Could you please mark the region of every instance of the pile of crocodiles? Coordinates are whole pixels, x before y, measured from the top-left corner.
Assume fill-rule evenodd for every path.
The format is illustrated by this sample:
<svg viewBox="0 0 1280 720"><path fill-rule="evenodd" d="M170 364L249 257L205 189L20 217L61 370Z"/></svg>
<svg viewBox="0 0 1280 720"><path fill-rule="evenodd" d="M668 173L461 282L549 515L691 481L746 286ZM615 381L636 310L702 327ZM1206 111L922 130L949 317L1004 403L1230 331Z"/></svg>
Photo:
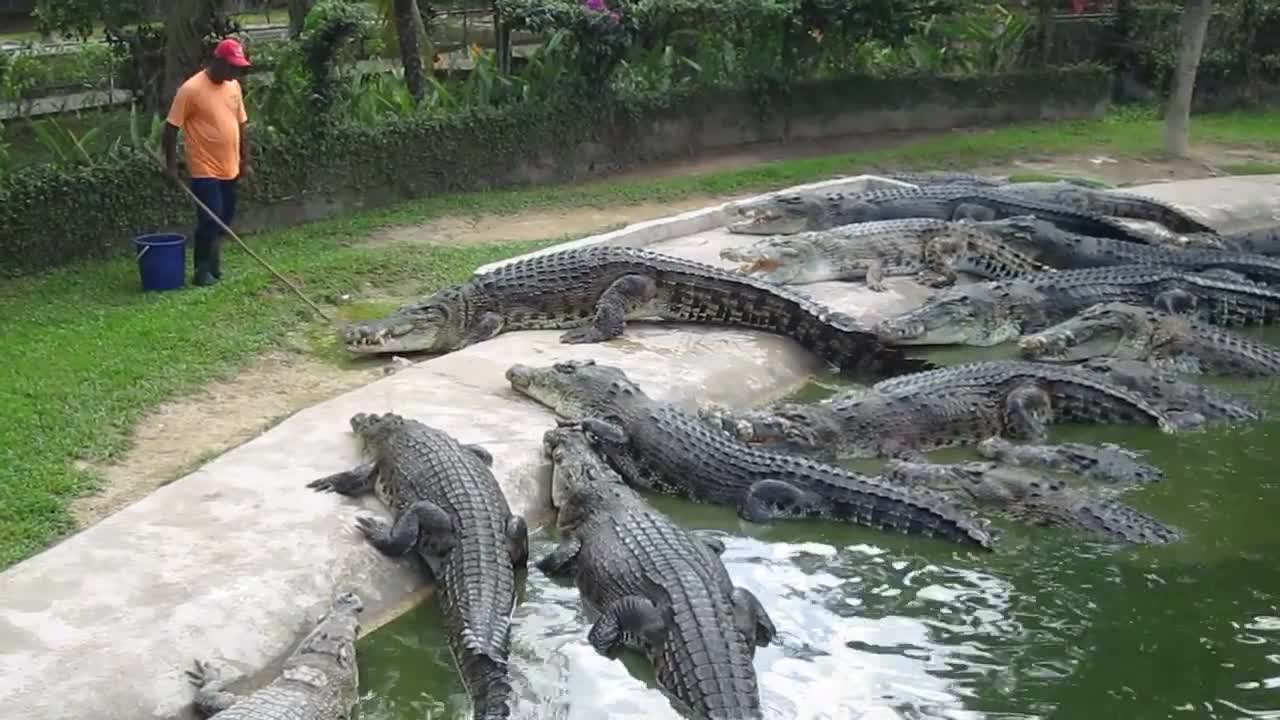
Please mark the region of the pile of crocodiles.
<svg viewBox="0 0 1280 720"><path fill-rule="evenodd" d="M691 718L738 720L765 717L753 660L781 632L756 594L730 580L718 538L685 528L650 504L648 493L731 507L747 522L823 519L947 543L978 553L998 551L1004 534L986 515L1117 543L1183 543L1187 533L1125 503L1120 495L1166 478L1143 454L1114 444L1050 443L1050 427L1059 422L1148 425L1162 433L1185 433L1215 423L1257 420L1264 409L1195 378L1280 374L1280 350L1230 327L1270 323L1280 312L1280 231L1222 234L1172 205L1128 193L1067 182L1024 183L953 173L887 175L894 188L855 193L783 193L740 206L730 232L767 236L721 253L739 268L726 269L637 248L602 245L547 252L512 261L344 331L342 341L352 354L447 353L515 330L559 329L566 344L600 343L624 336L628 322L664 321L738 327L786 336L862 386L822 400L738 411L703 402L696 410L653 398L621 368L583 359L507 367L505 380L516 393L550 411L543 449L550 462L559 545L532 564L541 573L573 582L594 618L586 639L603 656L630 649L648 659L659 687L677 711ZM312 489L352 497L371 493L389 510L391 521L361 517L356 528L381 555L413 557L435 587L452 656L478 720L508 718L520 701L510 676L512 619L521 576L529 570L529 532L502 495L490 452L412 418L369 411L349 419L370 461L309 483ZM349 717L358 695L354 642L361 599L345 591L292 654L275 680L251 695L233 695L204 661L189 672L202 714L250 720L335 720ZM908 276L936 289L923 306L873 324L836 311L789 286L836 281L855 282L880 292L892 276ZM992 346L1014 342L1022 357L941 365L907 353L928 345ZM968 447L973 459L932 463L926 452ZM855 457L881 459L877 474L857 473L841 463Z"/></svg>

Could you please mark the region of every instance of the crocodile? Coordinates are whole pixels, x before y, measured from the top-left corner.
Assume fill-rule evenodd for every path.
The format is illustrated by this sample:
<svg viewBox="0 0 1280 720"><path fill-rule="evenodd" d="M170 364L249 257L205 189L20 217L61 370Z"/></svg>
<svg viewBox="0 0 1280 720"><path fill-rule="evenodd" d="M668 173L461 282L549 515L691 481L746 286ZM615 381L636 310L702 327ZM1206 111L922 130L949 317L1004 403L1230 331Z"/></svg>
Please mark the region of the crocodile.
<svg viewBox="0 0 1280 720"><path fill-rule="evenodd" d="M928 360L908 358L901 350L885 347L871 331L846 314L835 312L804 295L767 282L697 262L631 247L590 246L521 258L405 306L381 319L349 325L345 331L346 348L354 353L380 353L413 351L450 352L513 330L569 328L560 342L575 344L603 342L622 335L627 320L654 317L672 321L744 327L788 336L845 372L891 375L934 366Z"/></svg>
<svg viewBox="0 0 1280 720"><path fill-rule="evenodd" d="M1217 230L1170 204L1152 198L1117 190L1089 188L1065 181L1049 182L1024 182L1007 184L1000 187L1000 192L1100 215L1156 222L1174 233L1183 233L1217 235Z"/></svg>
<svg viewBox="0 0 1280 720"><path fill-rule="evenodd" d="M1051 223L1032 216L1018 216L978 224L1022 254L1055 268L1072 269L1136 264L1169 266L1192 271L1220 270L1219 275L1228 277L1227 273L1247 279L1273 283L1280 282L1280 260L1261 255L1194 247L1155 246L1068 232Z"/></svg>
<svg viewBox="0 0 1280 720"><path fill-rule="evenodd" d="M719 253L722 259L745 263L738 270L776 284L804 284L836 280L864 280L868 288L877 292L885 291L883 281L886 276L914 275L924 284L936 286L955 283L957 271L991 279L1009 278L1053 269L1008 248L1001 239L990 236L971 224L933 219L905 219L859 223L821 231L765 238L747 247L725 248Z"/></svg>
<svg viewBox="0 0 1280 720"><path fill-rule="evenodd" d="M584 430L563 424L544 434L544 452L553 459L552 493L557 509L561 542L536 565L550 577L573 577L585 604L597 617L587 637L595 650L608 657L627 647L644 653L652 664L658 685L684 714L709 720L763 719L753 658L756 646L765 647L776 638L776 626L754 594L734 585L718 554L724 549L695 535L653 508L597 455Z"/></svg>
<svg viewBox="0 0 1280 720"><path fill-rule="evenodd" d="M1280 224L1274 224L1248 230L1220 233L1224 247L1230 250L1268 256L1280 256Z"/></svg>
<svg viewBox="0 0 1280 720"><path fill-rule="evenodd" d="M723 432L711 429L695 416L675 406L652 399L619 368L581 359L537 367L515 364L505 374L513 389L565 418L581 422L592 434L595 446L629 485L696 501L735 507L740 517L753 522L767 522L776 518L824 518L907 534L933 537L989 549L992 543L982 520L955 508L946 498L929 493L905 492L885 486L864 475L799 456L753 448Z"/></svg>
<svg viewBox="0 0 1280 720"><path fill-rule="evenodd" d="M528 534L524 519L512 513L492 471L493 456L481 446L462 444L446 432L394 413L374 414L358 413L350 419L351 430L362 439L373 461L307 483L311 489L353 497L372 493L396 515L393 525L371 517L358 517L357 528L379 552L394 558L414 550L436 588L449 646L473 704L475 720L493 720L510 717L513 689L507 677L511 621L516 592L515 573L528 567Z"/></svg>
<svg viewBox="0 0 1280 720"><path fill-rule="evenodd" d="M1203 324L1188 316L1163 312L1154 308L1116 302L1098 304L1065 321L1034 334L1025 335L1018 343L1023 357L1043 362L1071 362L1106 356L1142 361L1157 369L1175 373L1232 375L1255 377L1280 375L1280 348L1242 334Z"/></svg>
<svg viewBox="0 0 1280 720"><path fill-rule="evenodd" d="M797 232L823 230L842 225L880 220L917 218L991 220L1020 215L1033 215L1053 222L1070 231L1146 243L1147 235L1108 217L1005 193L1003 189L959 184L900 188L857 193L830 193L817 197L801 193L779 195L769 199L737 206L736 210L745 220L729 224L728 230L734 233L759 235L792 234Z"/></svg>
<svg viewBox="0 0 1280 720"><path fill-rule="evenodd" d="M1009 182L1006 177L983 176L966 173L943 171L933 172L901 172L878 175L876 176L920 186L963 184L990 187L1008 186Z"/></svg>
<svg viewBox="0 0 1280 720"><path fill-rule="evenodd" d="M1095 374L1109 383L1126 388L1146 398L1166 415L1173 416L1182 426L1201 425L1214 420L1249 421L1263 419L1264 412L1243 398L1216 388L1184 380L1175 374L1154 369L1145 363L1117 358L1099 358L1088 359L1072 367Z"/></svg>
<svg viewBox="0 0 1280 720"><path fill-rule="evenodd" d="M1216 325L1230 325L1273 322L1280 313L1280 291L1167 267L1147 265L1126 265L1040 273L1024 278L959 285L941 291L915 309L881 321L874 328L885 343L899 345L964 345L988 347L1015 340L1023 335L1035 333L1063 321L1096 304L1116 301L1153 306L1172 312L1185 312Z"/></svg>
<svg viewBox="0 0 1280 720"><path fill-rule="evenodd" d="M247 695L240 695L227 690L228 680L210 663L196 659L193 669L186 671L187 678L196 688L194 706L199 716L221 720L346 720L351 717L358 700L359 675L355 644L360 627L359 615L363 610L363 601L354 592L341 592L335 596L326 612L286 659L280 672L269 684Z"/></svg>
<svg viewBox="0 0 1280 720"><path fill-rule="evenodd" d="M1028 473L1025 469L978 461L949 464L930 464L891 459L883 468L881 476L885 481L912 487L924 486L971 503L977 509L996 510L1013 519L1039 526L1061 527L1092 534L1111 541L1139 544L1168 544L1182 540L1182 532L1113 498L1071 487L1064 480Z"/></svg>
<svg viewBox="0 0 1280 720"><path fill-rule="evenodd" d="M1052 445L1014 443L1004 438L993 436L979 443L975 448L978 455L986 459L1017 467L1035 467L1071 473L1089 480L1126 485L1158 483L1164 481L1165 475L1162 470L1147 462L1136 452L1112 443L1104 443L1098 446L1079 443L1064 443Z"/></svg>
<svg viewBox="0 0 1280 720"><path fill-rule="evenodd" d="M976 444L992 436L1009 436L1037 440L1046 437L1048 421L1152 424L1169 433L1177 430L1176 418L1171 419L1137 393L1096 378L1095 374L1068 367L1013 360L975 362L886 380L865 389L854 388L816 403L785 403L763 411L734 414L709 403L699 407L699 416L709 427L718 428L751 445L828 460L840 457L896 457L921 461L925 451Z"/></svg>

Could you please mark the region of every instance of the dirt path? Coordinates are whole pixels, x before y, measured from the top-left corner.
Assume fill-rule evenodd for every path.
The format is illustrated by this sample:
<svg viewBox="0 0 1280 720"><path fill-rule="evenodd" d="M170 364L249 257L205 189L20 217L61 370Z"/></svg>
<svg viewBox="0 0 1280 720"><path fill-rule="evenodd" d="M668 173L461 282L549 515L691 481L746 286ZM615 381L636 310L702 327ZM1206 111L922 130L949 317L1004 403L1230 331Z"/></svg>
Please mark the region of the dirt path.
<svg viewBox="0 0 1280 720"><path fill-rule="evenodd" d="M118 462L98 468L104 476L103 492L74 502L73 513L82 527L113 513L221 453L248 440L296 411L383 376L385 366L344 369L298 352L276 351L258 360L232 380L215 383L198 394L170 401L149 414L133 432L131 449ZM370 243L416 242L428 244L476 244L558 237L579 237L724 201L731 198L703 196L673 203L620 205L615 207L531 211L512 215L442 218L424 224L387 230L370 238ZM1214 168L1226 164L1280 161L1276 154L1201 147L1198 161L1150 162L1087 155L1023 159L1007 165L976 168L977 173L1053 173L1088 177L1119 185L1207 177L1218 174ZM665 163L627 173L612 179L650 179L737 169L772 160L812 156L908 141L917 137L905 134L871 142L864 138L818 143L794 143L786 146L768 145L681 162Z"/></svg>

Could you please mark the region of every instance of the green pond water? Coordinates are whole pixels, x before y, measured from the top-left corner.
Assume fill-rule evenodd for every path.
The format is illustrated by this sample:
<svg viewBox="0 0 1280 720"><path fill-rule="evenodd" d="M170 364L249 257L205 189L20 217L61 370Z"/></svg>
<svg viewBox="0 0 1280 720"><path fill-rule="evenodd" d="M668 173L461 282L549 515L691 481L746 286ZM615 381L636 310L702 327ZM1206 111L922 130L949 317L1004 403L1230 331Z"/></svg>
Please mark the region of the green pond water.
<svg viewBox="0 0 1280 720"><path fill-rule="evenodd" d="M767 718L806 720L945 718L949 720L1035 718L1280 718L1280 485L1274 481L1280 458L1273 444L1280 425L1274 420L1169 436L1138 426L1057 426L1053 440L1107 441L1143 451L1168 474L1164 483L1129 491L1125 501L1186 531L1184 543L1160 547L1129 547L1095 541L1064 530L1033 528L995 519L1004 536L996 553L976 553L942 542L896 536L846 525L789 521L761 527L740 521L732 510L649 496L653 504L686 526L719 533L728 545L723 559L735 582L758 595L779 629L778 643L758 650L755 662ZM588 624L574 587L553 582L531 567L515 617L511 661L520 703L515 718L677 718L641 658L606 659L586 644ZM362 720L469 718L469 705L447 650L434 603L428 602L361 641ZM1246 395L1274 413L1280 411L1280 396L1269 382L1208 381ZM556 541L551 527L531 528L533 560L548 552ZM947 364L1008 353L956 349L930 355ZM840 388L836 380L818 379L796 397L814 401ZM935 453L940 462L974 457L969 451ZM853 467L872 471L879 463L859 461Z"/></svg>

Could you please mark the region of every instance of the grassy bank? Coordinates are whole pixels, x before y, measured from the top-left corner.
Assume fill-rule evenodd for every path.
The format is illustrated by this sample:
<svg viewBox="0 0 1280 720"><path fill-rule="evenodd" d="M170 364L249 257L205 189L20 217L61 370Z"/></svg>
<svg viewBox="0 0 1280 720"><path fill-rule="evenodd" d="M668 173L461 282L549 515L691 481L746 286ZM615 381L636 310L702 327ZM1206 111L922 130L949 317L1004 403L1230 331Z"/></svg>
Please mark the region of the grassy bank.
<svg viewBox="0 0 1280 720"><path fill-rule="evenodd" d="M215 288L145 296L138 292L133 259L86 264L41 276L0 283L0 314L6 330L0 348L0 402L7 412L0 439L0 568L41 550L73 527L66 504L78 494L92 490L96 477L77 468L77 460L103 460L123 451L132 425L147 409L218 376L231 374L255 354L277 345L288 331L304 330L321 337L328 331L264 271L233 247L227 249L228 280ZM671 201L692 196L767 189L873 169L965 168L1030 155L1101 152L1133 157L1158 152L1160 128L1153 116L1126 114L1095 122L1021 126L976 133L953 134L901 147L815 159L774 162L744 170L632 183L604 182L587 185L440 197L249 238L257 250L318 300L365 286L406 286L422 292L466 277L477 265L553 242L548 241L466 248L434 248L388 244L369 248L361 240L379 228L453 214L508 213L528 209ZM1195 141L1226 145L1280 148L1280 113L1251 112L1198 117L1194 125Z"/></svg>

